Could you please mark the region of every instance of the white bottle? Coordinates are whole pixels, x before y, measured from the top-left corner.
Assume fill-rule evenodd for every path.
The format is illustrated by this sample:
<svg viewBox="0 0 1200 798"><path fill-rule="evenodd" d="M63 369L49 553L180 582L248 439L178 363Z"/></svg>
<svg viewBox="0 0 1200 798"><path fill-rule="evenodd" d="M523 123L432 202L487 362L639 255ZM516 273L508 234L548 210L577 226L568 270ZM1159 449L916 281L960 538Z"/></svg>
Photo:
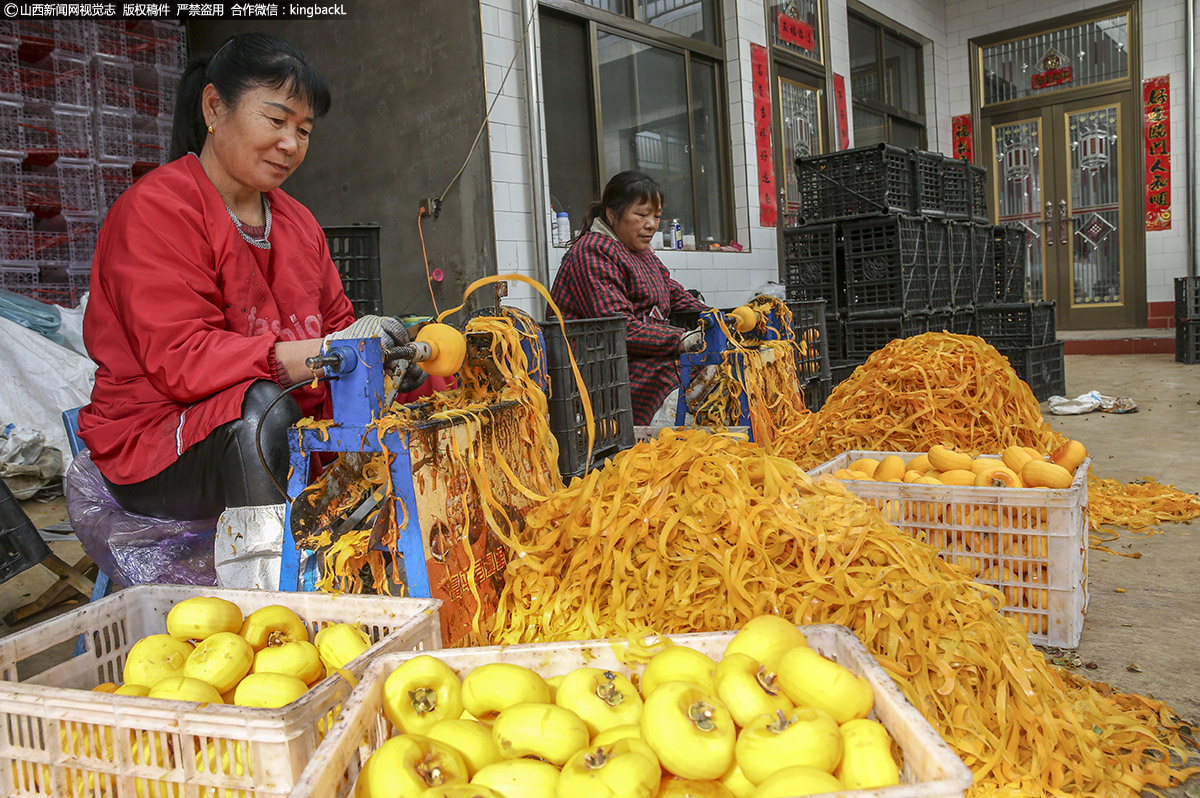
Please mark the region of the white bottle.
<svg viewBox="0 0 1200 798"><path fill-rule="evenodd" d="M565 212L559 212L557 215L557 222L556 224L558 244L564 246L570 242L572 236L571 235L569 214Z"/></svg>

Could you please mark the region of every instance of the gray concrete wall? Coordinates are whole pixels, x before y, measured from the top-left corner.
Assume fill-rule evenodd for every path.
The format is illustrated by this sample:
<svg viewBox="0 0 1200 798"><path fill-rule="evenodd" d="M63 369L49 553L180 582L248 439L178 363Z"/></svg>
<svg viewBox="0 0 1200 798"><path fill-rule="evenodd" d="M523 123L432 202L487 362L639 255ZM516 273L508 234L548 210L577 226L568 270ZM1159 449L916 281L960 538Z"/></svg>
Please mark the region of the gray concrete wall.
<svg viewBox="0 0 1200 798"><path fill-rule="evenodd" d="M384 312L396 314L432 312L417 224L419 198L440 195L462 163L486 114L479 4L476 0L433 0L393 2L371 0L347 4L348 18L310 21L236 22L193 22L188 25L190 53L210 52L232 33L257 30L291 39L306 52L330 82L333 95L332 111L316 124L306 160L283 188L305 204L323 226L373 222L381 224L381 268ZM468 282L495 271L495 251L488 141L486 135L472 154L464 172L447 195L439 217L423 224L430 269L442 268L447 279L434 287L439 308L456 306Z"/></svg>

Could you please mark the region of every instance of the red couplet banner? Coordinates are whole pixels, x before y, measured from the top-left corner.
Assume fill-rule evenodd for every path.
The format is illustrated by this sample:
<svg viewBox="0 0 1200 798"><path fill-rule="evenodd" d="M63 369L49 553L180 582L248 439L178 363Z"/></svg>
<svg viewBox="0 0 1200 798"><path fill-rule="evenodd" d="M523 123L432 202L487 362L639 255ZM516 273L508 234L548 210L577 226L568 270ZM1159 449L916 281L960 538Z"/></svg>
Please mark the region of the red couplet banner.
<svg viewBox="0 0 1200 798"><path fill-rule="evenodd" d="M849 145L849 135L846 99L845 80L843 75L834 73L834 82L835 104L838 144L838 150L847 149Z"/></svg>
<svg viewBox="0 0 1200 798"><path fill-rule="evenodd" d="M1145 178L1146 184L1146 231L1158 231L1171 229L1170 195L1171 185L1169 75L1143 80L1144 98Z"/></svg>
<svg viewBox="0 0 1200 798"><path fill-rule="evenodd" d="M777 223L778 211L772 149L772 113L770 76L768 51L764 46L751 44L751 62L753 78L754 113L757 169L760 201L760 227L774 227Z"/></svg>
<svg viewBox="0 0 1200 798"><path fill-rule="evenodd" d="M973 125L971 113L952 117L952 150L954 158L973 163Z"/></svg>

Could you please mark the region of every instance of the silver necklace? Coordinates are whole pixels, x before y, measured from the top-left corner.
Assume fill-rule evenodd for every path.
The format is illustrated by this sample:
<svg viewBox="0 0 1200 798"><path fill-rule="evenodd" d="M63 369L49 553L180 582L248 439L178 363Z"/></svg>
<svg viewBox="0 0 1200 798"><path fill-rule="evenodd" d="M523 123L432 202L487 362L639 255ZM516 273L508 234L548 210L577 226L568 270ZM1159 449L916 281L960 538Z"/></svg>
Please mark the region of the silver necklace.
<svg viewBox="0 0 1200 798"><path fill-rule="evenodd" d="M231 208L227 204L225 207L239 234L246 242L260 249L271 249L271 245L268 239L270 234L272 221L270 205L269 199L265 195L261 195L264 210L265 222L264 233L262 239L255 239L244 232L241 222Z"/></svg>

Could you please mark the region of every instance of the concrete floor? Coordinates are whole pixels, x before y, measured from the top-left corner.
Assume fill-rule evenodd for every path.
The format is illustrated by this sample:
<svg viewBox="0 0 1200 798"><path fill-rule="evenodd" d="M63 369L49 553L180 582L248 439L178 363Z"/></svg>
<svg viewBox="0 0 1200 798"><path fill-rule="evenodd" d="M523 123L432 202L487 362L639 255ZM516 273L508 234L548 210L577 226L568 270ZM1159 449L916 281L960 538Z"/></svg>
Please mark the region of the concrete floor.
<svg viewBox="0 0 1200 798"><path fill-rule="evenodd" d="M1145 536L1121 530L1119 539L1106 544L1116 551L1142 554L1139 560L1092 550L1089 562L1090 602L1085 630L1077 652L1081 663L1096 666L1079 672L1124 691L1151 695L1164 700L1183 718L1200 725L1200 543L1200 523L1165 525L1159 535ZM1085 444L1092 455L1095 475L1130 481L1147 476L1193 493L1200 489L1200 366L1177 365L1169 355L1109 356L1067 356L1066 365L1068 396L1075 396L1093 389L1107 395L1132 397L1140 407L1139 413L1048 417L1055 428ZM30 600L53 581L49 572L37 567L0 586L0 615ZM62 499L46 504L26 502L24 507L39 528L67 518ZM82 553L78 544L71 541L51 544L57 555L72 562ZM1183 786L1165 792L1169 798L1193 798L1200 786L1199 775Z"/></svg>

